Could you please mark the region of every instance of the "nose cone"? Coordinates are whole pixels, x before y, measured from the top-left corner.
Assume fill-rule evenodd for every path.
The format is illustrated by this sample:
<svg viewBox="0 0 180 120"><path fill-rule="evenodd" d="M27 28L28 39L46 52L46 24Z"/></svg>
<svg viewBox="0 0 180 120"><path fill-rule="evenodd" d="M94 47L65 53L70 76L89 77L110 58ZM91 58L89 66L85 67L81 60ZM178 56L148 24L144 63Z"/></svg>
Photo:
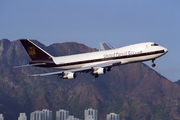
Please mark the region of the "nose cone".
<svg viewBox="0 0 180 120"><path fill-rule="evenodd" d="M168 49L166 48L164 48L164 52L167 53L168 51Z"/></svg>

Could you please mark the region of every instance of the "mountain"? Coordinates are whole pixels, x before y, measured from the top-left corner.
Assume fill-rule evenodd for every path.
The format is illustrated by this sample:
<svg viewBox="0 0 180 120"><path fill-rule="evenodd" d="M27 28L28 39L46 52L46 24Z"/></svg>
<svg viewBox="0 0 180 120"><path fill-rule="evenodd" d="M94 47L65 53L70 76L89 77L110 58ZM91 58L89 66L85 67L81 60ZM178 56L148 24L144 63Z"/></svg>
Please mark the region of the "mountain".
<svg viewBox="0 0 180 120"><path fill-rule="evenodd" d="M35 110L49 109L53 111L53 119L55 120L55 111L61 109L65 109L69 111L71 115L79 118L84 119L84 110L91 107L98 110L99 120L104 120L107 114L111 112L119 113L121 120L168 120L172 119L173 120L180 119L180 86L168 80L146 65L142 63L136 63L124 65L118 67L114 67L111 71L103 75L96 79L91 74L82 74L84 75L77 74L77 78L74 80L64 80L57 76L37 77L30 77L29 75L54 71L56 70L41 68L29 67L14 69L13 66L15 66L27 64L30 59L22 46L18 40L12 42L6 39L2 39L0 42L0 104L0 113L4 114L6 120L11 120L18 117L19 112L24 112L28 115ZM61 56L79 53L97 51L97 49L93 49L81 44L73 42L61 43L53 44L47 47L37 41L33 41L54 56L61 55Z"/></svg>
<svg viewBox="0 0 180 120"><path fill-rule="evenodd" d="M180 80L174 82L179 85L180 85Z"/></svg>

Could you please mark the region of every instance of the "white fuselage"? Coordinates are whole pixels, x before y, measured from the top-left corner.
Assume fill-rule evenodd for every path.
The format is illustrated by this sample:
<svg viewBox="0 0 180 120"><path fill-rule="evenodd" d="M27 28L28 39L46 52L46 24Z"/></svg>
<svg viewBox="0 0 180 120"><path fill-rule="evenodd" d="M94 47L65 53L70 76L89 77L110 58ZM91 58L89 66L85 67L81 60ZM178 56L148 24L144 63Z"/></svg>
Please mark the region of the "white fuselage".
<svg viewBox="0 0 180 120"><path fill-rule="evenodd" d="M119 61L122 63L120 64L125 64L135 62L137 62L151 60L155 59L163 55L167 52L167 49L163 47L151 42L146 42L148 43L143 43L131 45L124 47L110 50L100 51L95 52L87 53L72 55L57 57L53 57L53 62L58 66L53 68L64 69L70 69L81 68L91 66L98 64L105 63L109 61Z"/></svg>

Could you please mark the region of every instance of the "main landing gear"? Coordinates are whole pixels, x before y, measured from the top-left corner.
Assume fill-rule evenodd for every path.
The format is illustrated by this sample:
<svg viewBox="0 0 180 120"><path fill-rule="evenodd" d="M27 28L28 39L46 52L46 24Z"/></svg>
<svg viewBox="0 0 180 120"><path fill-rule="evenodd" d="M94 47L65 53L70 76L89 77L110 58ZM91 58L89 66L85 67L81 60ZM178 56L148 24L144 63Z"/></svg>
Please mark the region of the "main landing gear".
<svg viewBox="0 0 180 120"><path fill-rule="evenodd" d="M108 73L110 70L111 72L111 67L107 68Z"/></svg>
<svg viewBox="0 0 180 120"><path fill-rule="evenodd" d="M153 59L152 62L152 64L153 62L152 67L155 67L157 65L154 63L155 59Z"/></svg>
<svg viewBox="0 0 180 120"><path fill-rule="evenodd" d="M97 74L93 76L96 78L98 78L100 76Z"/></svg>

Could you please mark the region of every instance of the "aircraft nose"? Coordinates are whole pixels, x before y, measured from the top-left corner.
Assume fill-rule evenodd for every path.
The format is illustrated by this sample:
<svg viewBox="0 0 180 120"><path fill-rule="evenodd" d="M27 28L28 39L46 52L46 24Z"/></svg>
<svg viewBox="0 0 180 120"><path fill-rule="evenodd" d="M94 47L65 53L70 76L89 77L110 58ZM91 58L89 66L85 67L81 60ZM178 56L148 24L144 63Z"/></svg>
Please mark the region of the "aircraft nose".
<svg viewBox="0 0 180 120"><path fill-rule="evenodd" d="M169 52L168 51L168 49L166 48L164 48L165 53Z"/></svg>

